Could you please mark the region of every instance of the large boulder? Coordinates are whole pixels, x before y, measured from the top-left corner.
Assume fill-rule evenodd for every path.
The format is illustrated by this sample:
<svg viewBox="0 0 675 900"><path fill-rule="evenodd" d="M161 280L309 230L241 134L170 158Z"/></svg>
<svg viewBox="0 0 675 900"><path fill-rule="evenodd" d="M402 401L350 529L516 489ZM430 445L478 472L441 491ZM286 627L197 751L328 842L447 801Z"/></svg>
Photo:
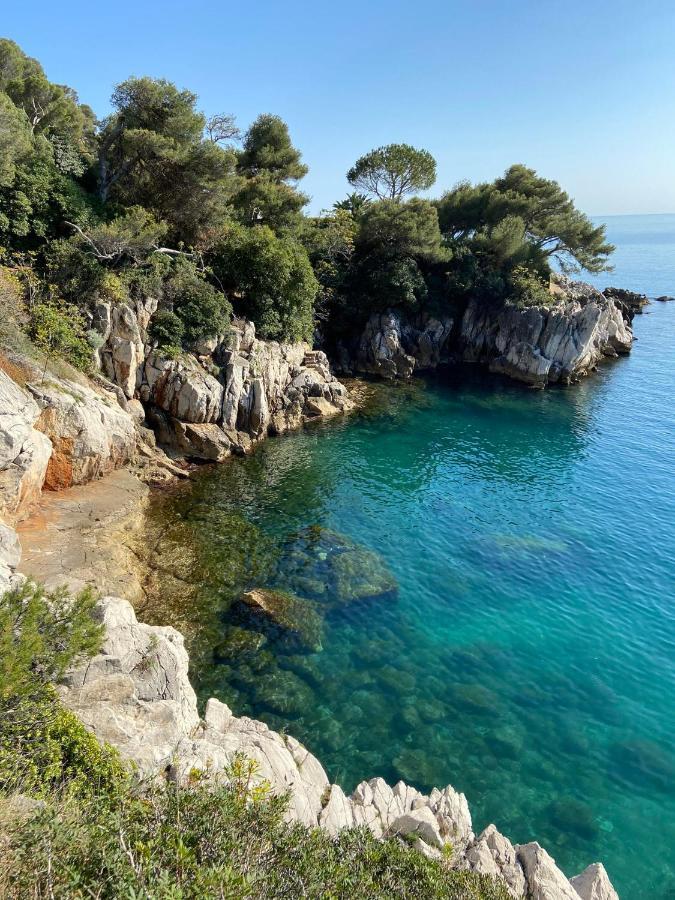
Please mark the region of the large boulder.
<svg viewBox="0 0 675 900"><path fill-rule="evenodd" d="M134 419L120 407L114 394L96 391L86 384L59 378L50 373L44 380L30 383L28 388L41 411L35 426L48 437L53 447L44 482L45 489L56 490L85 483L123 466L134 457L137 437Z"/></svg>
<svg viewBox="0 0 675 900"><path fill-rule="evenodd" d="M481 874L497 877L504 880L512 897L519 899L525 897L526 885L522 866L518 860L516 850L511 842L497 830L494 825L490 823L469 847L466 852L466 861L471 869Z"/></svg>
<svg viewBox="0 0 675 900"><path fill-rule="evenodd" d="M40 408L28 392L20 387L8 374L0 369L0 514L11 521L17 521L29 514L39 499L52 451L52 444L48 437L33 427L40 414Z"/></svg>
<svg viewBox="0 0 675 900"><path fill-rule="evenodd" d="M304 649L319 651L322 647L322 620L312 603L282 591L259 588L244 593L241 598L242 603L252 619L264 631Z"/></svg>
<svg viewBox="0 0 675 900"><path fill-rule="evenodd" d="M619 900L617 892L613 888L606 871L602 863L592 863L582 873L570 879L571 884L582 900Z"/></svg>
<svg viewBox="0 0 675 900"><path fill-rule="evenodd" d="M523 870L527 885L527 900L579 900L579 895L562 872L556 865L552 857L536 842L517 846L517 856Z"/></svg>

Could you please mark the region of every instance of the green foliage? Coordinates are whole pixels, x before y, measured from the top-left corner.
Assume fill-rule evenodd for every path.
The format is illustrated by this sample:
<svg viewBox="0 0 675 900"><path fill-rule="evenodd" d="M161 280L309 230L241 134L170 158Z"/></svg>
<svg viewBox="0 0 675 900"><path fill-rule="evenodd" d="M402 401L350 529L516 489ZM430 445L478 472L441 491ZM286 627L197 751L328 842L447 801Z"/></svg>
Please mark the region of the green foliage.
<svg viewBox="0 0 675 900"><path fill-rule="evenodd" d="M333 205L333 210L348 212L356 219L372 201L366 195L358 192L352 192L344 199L340 201L336 201Z"/></svg>
<svg viewBox="0 0 675 900"><path fill-rule="evenodd" d="M232 310L227 297L208 282L204 274L198 271L194 262L187 257L179 257L175 263L173 272L164 284L164 304L179 320L183 329L183 340L189 344L193 343L203 337L223 334L228 328ZM173 345L179 345L180 341L173 340ZM168 321L164 318L164 329ZM177 333L174 325L174 338Z"/></svg>
<svg viewBox="0 0 675 900"><path fill-rule="evenodd" d="M594 226L588 218L576 209L572 200L560 187L557 182L539 177L535 171L522 165L513 165L499 178L492 183L473 186L465 181L443 196L439 204L439 217L442 231L450 237L466 239L477 238L484 244L503 237L504 222L511 222L509 229L514 236L514 223L518 222L521 229L521 261L529 254L532 259L541 262L554 257L564 271L582 268L595 273L608 268L608 259L614 248L606 242L604 226ZM516 248L513 243L511 256Z"/></svg>
<svg viewBox="0 0 675 900"><path fill-rule="evenodd" d="M297 226L300 211L309 199L293 185L307 173L307 168L301 161L301 154L292 144L287 126L279 117L271 115L261 115L253 123L244 137L243 147L238 160L238 171L244 182L232 200L238 218L242 223L251 225L264 224L276 230Z"/></svg>
<svg viewBox="0 0 675 900"><path fill-rule="evenodd" d="M149 331L150 338L160 349L169 349L181 347L185 332L184 326L182 320L173 311L166 309L161 309L156 312L151 321Z"/></svg>
<svg viewBox="0 0 675 900"><path fill-rule="evenodd" d="M433 204L425 200L413 199L405 203L399 203L389 200L371 204L362 212L356 244L358 250L361 254L374 252L389 258L409 257L431 263L446 260L450 257L442 244L437 212Z"/></svg>
<svg viewBox="0 0 675 900"><path fill-rule="evenodd" d="M53 805L8 831L4 860L5 896L10 900L33 894L58 898L151 898L155 900L200 900L227 897L235 900L292 897L368 900L402 897L429 900L507 900L506 887L474 873L454 871L444 862L429 861L419 852L395 840L378 841L366 830L343 831L336 839L319 830L284 823L285 801L277 798L252 798L237 778L231 787L210 787L199 783L184 790L170 785L165 790L153 789L138 797L129 794L105 803L74 799Z"/></svg>
<svg viewBox="0 0 675 900"><path fill-rule="evenodd" d="M95 599L90 589L85 589L73 598L64 587L48 591L28 579L20 586L0 596L0 703L10 704L13 699L30 695L37 685L46 685L61 678L68 668L97 651L102 640L103 630L92 618Z"/></svg>
<svg viewBox="0 0 675 900"><path fill-rule="evenodd" d="M87 339L87 330L85 321L77 309L63 301L47 299L36 303L31 307L28 333L35 346L48 355L55 354L62 357L76 368L87 371L92 367L92 348Z"/></svg>
<svg viewBox="0 0 675 900"><path fill-rule="evenodd" d="M98 153L98 194L103 203L111 199L128 206L142 206L167 222L172 240L195 244L202 232L220 224L226 212L227 203L236 185L234 178L235 157L232 151L211 140L204 139L205 117L195 109L196 95L186 90L181 91L165 79L131 78L117 86L112 96L113 114L105 121L100 135Z"/></svg>
<svg viewBox="0 0 675 900"><path fill-rule="evenodd" d="M73 713L63 707L54 689L35 686L31 694L12 704L3 701L3 726L0 732L0 794L18 792L35 797L48 797L56 791L83 796L113 794L126 786L128 774L117 752L109 746L100 744Z"/></svg>
<svg viewBox="0 0 675 900"><path fill-rule="evenodd" d="M287 126L280 117L267 114L259 116L248 130L244 138L243 147L238 160L238 168L240 173L248 177L254 177L266 172L277 182L302 179L307 172L307 168L301 161L301 154L292 144Z"/></svg>
<svg viewBox="0 0 675 900"><path fill-rule="evenodd" d="M251 228L234 225L229 228L212 250L211 263L214 273L226 289L237 294L236 312L253 320L260 335L269 338L291 340L310 340L313 329L313 302L319 287L304 247L292 239L278 237L266 226Z"/></svg>
<svg viewBox="0 0 675 900"><path fill-rule="evenodd" d="M510 275L510 299L521 308L532 306L549 306L556 300L550 293L547 282L536 273L524 266L517 266Z"/></svg>
<svg viewBox="0 0 675 900"><path fill-rule="evenodd" d="M407 144L390 144L378 148L359 158L347 174L347 180L354 186L381 199L400 201L405 195L430 188L436 180L436 163L429 151L417 149Z"/></svg>
<svg viewBox="0 0 675 900"><path fill-rule="evenodd" d="M143 264L163 240L167 232L167 227L165 223L157 221L153 215L141 206L131 206L120 215L108 222L99 222L84 230L79 231L72 240L84 252L102 264L112 267L119 267L125 264Z"/></svg>

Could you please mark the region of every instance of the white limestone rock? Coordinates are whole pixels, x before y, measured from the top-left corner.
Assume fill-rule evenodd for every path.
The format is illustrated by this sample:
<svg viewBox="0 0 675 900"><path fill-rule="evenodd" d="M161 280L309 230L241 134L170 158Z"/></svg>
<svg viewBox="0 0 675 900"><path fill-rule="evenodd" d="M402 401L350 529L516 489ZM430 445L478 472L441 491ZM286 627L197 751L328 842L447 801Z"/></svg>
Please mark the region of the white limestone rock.
<svg viewBox="0 0 675 900"><path fill-rule="evenodd" d="M582 873L570 879L570 883L582 900L618 900L618 895L611 883L602 863L592 863Z"/></svg>
<svg viewBox="0 0 675 900"><path fill-rule="evenodd" d="M466 852L466 861L471 869L482 874L496 876L504 880L511 896L519 900L525 896L526 885L522 867L517 858L516 850L509 840L498 831L494 825L490 823L468 848Z"/></svg>
<svg viewBox="0 0 675 900"><path fill-rule="evenodd" d="M218 422L221 417L223 397L223 385L205 370L193 356L185 355L177 359L169 359L156 352L151 352L144 362L140 399L151 402L177 419L189 423L201 423Z"/></svg>
<svg viewBox="0 0 675 900"><path fill-rule="evenodd" d="M441 319L423 315L408 321L397 312L390 310L381 314L374 314L368 321L361 336L355 356L355 367L357 371L380 375L385 378L409 378L414 370L435 368L443 358L453 326L453 320L447 316Z"/></svg>
<svg viewBox="0 0 675 900"><path fill-rule="evenodd" d="M579 895L555 863L551 856L536 842L517 846L516 850L518 859L523 869L527 885L527 900L579 900Z"/></svg>
<svg viewBox="0 0 675 900"><path fill-rule="evenodd" d="M40 409L29 393L13 381L4 371L0 370L0 514L10 521L15 522L28 515L39 499L52 451L51 440L33 427L40 413Z"/></svg>
<svg viewBox="0 0 675 900"><path fill-rule="evenodd" d="M120 407L115 396L110 393L96 391L90 386L50 375L43 381L29 383L28 388L42 411L35 426L48 437L53 447L44 482L45 489L56 490L87 482L122 467L134 457L137 437L134 419Z"/></svg>
<svg viewBox="0 0 675 900"><path fill-rule="evenodd" d="M605 357L612 357L630 352L633 338L630 326L614 300L606 297L590 285L561 279L561 284L549 306L521 308L510 303L494 308L478 300L471 300L461 321L460 342L464 361L487 363L491 370L540 387L552 382L570 383L589 373Z"/></svg>

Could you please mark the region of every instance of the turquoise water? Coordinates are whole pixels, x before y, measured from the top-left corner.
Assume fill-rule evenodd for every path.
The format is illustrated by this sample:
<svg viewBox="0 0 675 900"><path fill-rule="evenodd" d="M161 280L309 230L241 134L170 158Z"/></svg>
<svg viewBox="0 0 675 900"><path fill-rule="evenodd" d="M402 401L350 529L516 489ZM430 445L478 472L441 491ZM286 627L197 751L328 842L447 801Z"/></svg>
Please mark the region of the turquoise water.
<svg viewBox="0 0 675 900"><path fill-rule="evenodd" d="M195 674L201 696L218 695L238 712L253 715L300 738L322 760L330 776L349 790L362 778L404 779L423 789L450 783L467 794L477 831L492 821L515 841L539 840L570 875L601 858L623 898L675 898L675 303L654 305L634 323L639 340L630 357L609 363L579 386L536 392L473 369L459 369L407 386L382 387L368 410L338 423L324 424L262 445L252 457L203 471L191 491L160 499L155 511L178 541L189 535L197 552L202 603L182 610L182 618L215 618L203 631ZM241 588L265 585L288 587L311 602L323 621L320 651L265 628L231 602ZM642 235L661 232L654 223L612 220L609 233L622 246L611 282L653 293L675 292L673 260L649 254L649 272L639 265ZM675 251L675 217L649 217L666 221L669 252ZM342 552L348 578L337 587L337 558Z"/></svg>

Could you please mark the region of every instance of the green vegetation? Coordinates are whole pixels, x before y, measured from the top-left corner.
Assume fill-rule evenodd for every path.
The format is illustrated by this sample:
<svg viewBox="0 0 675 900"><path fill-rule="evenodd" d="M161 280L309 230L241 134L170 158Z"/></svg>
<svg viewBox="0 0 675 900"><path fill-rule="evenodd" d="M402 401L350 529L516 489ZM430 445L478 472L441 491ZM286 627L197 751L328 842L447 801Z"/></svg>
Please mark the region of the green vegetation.
<svg viewBox="0 0 675 900"><path fill-rule="evenodd" d="M119 303L156 298L160 301L148 334L158 347L172 353L189 350L203 338L225 334L232 313L253 319L261 336L281 340L311 340L318 332L328 349L360 332L369 314L396 307L408 313L458 314L470 297L492 305L512 301L522 306L549 303L548 282L552 269L602 271L613 248L605 240L604 228L594 226L557 184L518 164L493 182L473 185L463 181L436 201L415 197L436 183L436 162L428 150L392 143L363 154L346 174L354 191L318 217L302 214L308 198L298 187L308 170L283 121L273 114L261 114L241 136L232 116L222 112L208 118L199 109L196 95L161 78L132 77L113 88L111 114L100 122L71 88L51 83L38 62L26 56L14 42L0 39L0 261L4 288L14 278L14 326L46 353L60 355L84 371L91 366L96 339L90 328L96 301Z"/></svg>
<svg viewBox="0 0 675 900"><path fill-rule="evenodd" d="M505 887L471 873L451 871L448 856L437 863L397 840L376 841L367 830L344 831L336 840L320 830L286 823L287 797L273 797L252 761L235 755L227 771L228 785L211 785L197 772L188 786L139 784L114 749L99 743L74 714L62 707L51 682L99 649L102 629L92 618L94 599L88 590L72 598L64 589L49 593L29 582L0 597L0 703L3 726L0 736L0 895L11 900L32 896L79 900L90 897L114 900L190 900L293 897L382 898L394 896L480 900L507 900Z"/></svg>

